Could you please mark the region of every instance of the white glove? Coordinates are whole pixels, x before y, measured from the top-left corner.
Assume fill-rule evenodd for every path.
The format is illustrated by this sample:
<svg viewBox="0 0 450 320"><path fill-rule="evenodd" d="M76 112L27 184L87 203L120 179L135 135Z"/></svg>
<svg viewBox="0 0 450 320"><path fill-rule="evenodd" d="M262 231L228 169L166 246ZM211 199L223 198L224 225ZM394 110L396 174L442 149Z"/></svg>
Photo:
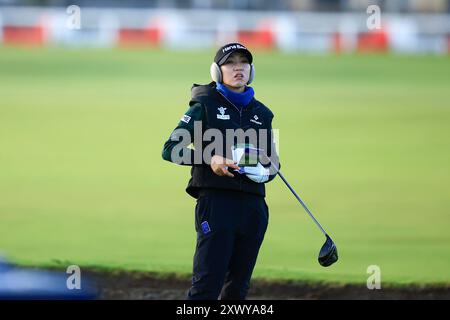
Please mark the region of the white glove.
<svg viewBox="0 0 450 320"><path fill-rule="evenodd" d="M243 171L249 179L257 183L263 183L269 180L269 169L262 166L260 162L258 162L257 166L251 166L241 167L241 171Z"/></svg>

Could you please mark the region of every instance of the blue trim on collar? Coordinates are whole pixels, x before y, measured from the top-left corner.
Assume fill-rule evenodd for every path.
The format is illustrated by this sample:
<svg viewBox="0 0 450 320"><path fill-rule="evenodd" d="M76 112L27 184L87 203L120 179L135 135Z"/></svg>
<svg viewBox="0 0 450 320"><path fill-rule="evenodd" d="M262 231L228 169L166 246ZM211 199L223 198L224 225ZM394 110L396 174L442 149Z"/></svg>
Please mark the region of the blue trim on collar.
<svg viewBox="0 0 450 320"><path fill-rule="evenodd" d="M251 87L246 86L244 92L242 93L238 93L234 92L229 89L224 85L220 83L217 83L216 86L217 91L221 93L229 100L238 107L242 108L243 107L247 106L253 98L254 96L254 89Z"/></svg>

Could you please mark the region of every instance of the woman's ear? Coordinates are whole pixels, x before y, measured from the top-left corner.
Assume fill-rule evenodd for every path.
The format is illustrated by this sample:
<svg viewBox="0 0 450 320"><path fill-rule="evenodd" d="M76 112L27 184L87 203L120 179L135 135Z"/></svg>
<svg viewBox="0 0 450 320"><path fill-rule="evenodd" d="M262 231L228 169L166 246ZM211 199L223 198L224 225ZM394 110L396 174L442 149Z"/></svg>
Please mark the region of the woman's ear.
<svg viewBox="0 0 450 320"><path fill-rule="evenodd" d="M210 73L212 80L216 82L217 83L222 83L222 73L219 65L215 62L213 62L210 67Z"/></svg>

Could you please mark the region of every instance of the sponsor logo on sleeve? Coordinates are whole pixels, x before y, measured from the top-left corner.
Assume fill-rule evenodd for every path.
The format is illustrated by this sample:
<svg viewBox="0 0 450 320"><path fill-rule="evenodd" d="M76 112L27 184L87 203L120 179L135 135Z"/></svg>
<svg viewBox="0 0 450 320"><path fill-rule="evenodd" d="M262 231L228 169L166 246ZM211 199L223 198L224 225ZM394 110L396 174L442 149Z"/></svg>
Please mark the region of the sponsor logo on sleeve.
<svg viewBox="0 0 450 320"><path fill-rule="evenodd" d="M183 115L183 117L181 119L182 122L189 123L189 122L191 119L191 117L187 115Z"/></svg>

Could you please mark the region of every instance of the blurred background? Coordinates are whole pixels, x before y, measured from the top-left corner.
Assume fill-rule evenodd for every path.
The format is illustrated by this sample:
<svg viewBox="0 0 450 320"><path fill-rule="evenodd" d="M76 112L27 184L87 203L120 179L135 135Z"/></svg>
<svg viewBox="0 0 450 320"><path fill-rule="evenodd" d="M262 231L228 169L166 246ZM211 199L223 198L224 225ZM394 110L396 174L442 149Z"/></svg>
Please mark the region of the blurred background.
<svg viewBox="0 0 450 320"><path fill-rule="evenodd" d="M189 168L167 163L160 158L163 144L188 108L192 83L210 83L209 68L217 48L227 42L240 41L254 53L256 97L275 112L274 128L279 129L279 150L285 176L333 238L339 248L340 262L325 270L315 260L324 238L279 178L267 185L270 223L255 271L256 278L366 284L368 266L379 265L383 284L449 284L450 274L450 142L450 0L400 0L396 1L332 0L218 0L62 1L0 0L0 251L13 262L23 266L67 268L70 264L85 269L173 272L190 276L195 245L194 214L195 201L184 192L189 176Z"/></svg>

